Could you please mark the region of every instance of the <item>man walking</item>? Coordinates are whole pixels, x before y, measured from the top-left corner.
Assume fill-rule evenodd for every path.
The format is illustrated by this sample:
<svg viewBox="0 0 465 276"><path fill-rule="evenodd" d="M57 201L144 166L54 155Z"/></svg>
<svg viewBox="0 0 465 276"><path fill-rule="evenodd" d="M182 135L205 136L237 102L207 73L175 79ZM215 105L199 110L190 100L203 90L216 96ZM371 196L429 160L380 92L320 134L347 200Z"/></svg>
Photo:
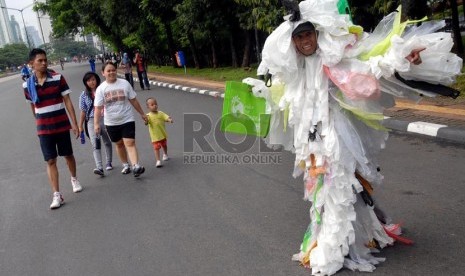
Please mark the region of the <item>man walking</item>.
<svg viewBox="0 0 465 276"><path fill-rule="evenodd" d="M47 163L47 172L50 184L53 194L53 199L50 208L53 209L59 208L65 202L59 188L59 175L57 165L57 156L64 156L71 175L71 185L75 193L82 191L82 187L76 177L76 163L73 152L69 130L71 129L77 139L79 136L75 111L69 93L71 92L66 81L62 75L52 71L48 70L48 64L46 52L44 50L36 48L31 50L29 57L29 61L32 66L33 72L30 78L23 85L24 93L27 101L30 103L32 112L36 120L37 131L44 159Z"/></svg>
<svg viewBox="0 0 465 276"><path fill-rule="evenodd" d="M136 68L139 80L140 85L142 90L144 90L144 84L146 88L147 86L147 90L150 90L150 85L148 79L146 70L147 68L147 61L143 54L136 50L135 58L134 59L134 63L136 66Z"/></svg>

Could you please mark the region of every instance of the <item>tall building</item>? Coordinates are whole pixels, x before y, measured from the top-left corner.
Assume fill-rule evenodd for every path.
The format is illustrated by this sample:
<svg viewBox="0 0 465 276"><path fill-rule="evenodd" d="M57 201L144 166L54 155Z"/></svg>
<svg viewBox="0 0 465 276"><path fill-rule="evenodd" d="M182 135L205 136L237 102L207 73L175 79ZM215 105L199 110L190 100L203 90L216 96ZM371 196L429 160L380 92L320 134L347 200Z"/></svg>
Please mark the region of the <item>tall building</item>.
<svg viewBox="0 0 465 276"><path fill-rule="evenodd" d="M29 37L30 42L32 47L38 47L42 45L43 43L43 41L40 35L39 36L39 31L33 26L27 26L26 29L27 29L27 33Z"/></svg>
<svg viewBox="0 0 465 276"><path fill-rule="evenodd" d="M5 46L3 45L11 43L11 30L8 13L7 9L0 8L0 47ZM6 7L5 0L0 0L0 6L2 7Z"/></svg>
<svg viewBox="0 0 465 276"><path fill-rule="evenodd" d="M11 15L10 25L11 29L11 43L19 43L24 41L22 38L20 26L18 22L15 19L14 15Z"/></svg>

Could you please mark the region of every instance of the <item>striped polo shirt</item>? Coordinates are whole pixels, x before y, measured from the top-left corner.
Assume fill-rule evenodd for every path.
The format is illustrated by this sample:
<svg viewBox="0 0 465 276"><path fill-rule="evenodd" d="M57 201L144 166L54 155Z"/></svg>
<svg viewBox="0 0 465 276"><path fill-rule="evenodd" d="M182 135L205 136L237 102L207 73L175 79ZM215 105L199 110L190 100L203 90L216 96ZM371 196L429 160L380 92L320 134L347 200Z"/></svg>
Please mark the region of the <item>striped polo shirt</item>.
<svg viewBox="0 0 465 276"><path fill-rule="evenodd" d="M35 84L39 100L34 106L35 110L37 131L38 135L46 135L58 133L71 130L71 126L65 107L63 97L71 92L66 81L62 75L48 70L47 74L47 78L43 84L44 85ZM30 103L32 103L27 87L26 81L23 85L26 100Z"/></svg>

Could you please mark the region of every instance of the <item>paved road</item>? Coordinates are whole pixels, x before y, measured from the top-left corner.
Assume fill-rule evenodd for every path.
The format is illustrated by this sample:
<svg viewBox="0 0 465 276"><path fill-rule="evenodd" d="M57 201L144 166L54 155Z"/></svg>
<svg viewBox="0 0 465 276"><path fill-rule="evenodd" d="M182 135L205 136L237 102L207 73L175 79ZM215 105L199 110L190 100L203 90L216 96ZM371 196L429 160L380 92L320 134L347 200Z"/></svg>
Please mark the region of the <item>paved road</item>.
<svg viewBox="0 0 465 276"><path fill-rule="evenodd" d="M119 174L120 164L115 160L116 169L102 179L92 174L93 163L89 144L81 145L76 140L74 146L78 167L78 175L85 189L80 195L72 193L63 159L59 159L61 187L67 204L55 211L49 210L50 192L30 110L23 98L18 78L0 80L0 113L2 118L0 179L0 275L277 275L310 275L309 271L290 261L291 255L297 251L308 222L308 205L302 201L302 181L291 177L292 155L280 152L267 153L268 159L258 161L279 164L218 164L218 161L235 162L224 158L231 155L220 149L211 133L206 136L206 143L198 139L201 146L211 145L216 151L214 163L185 164L187 157L202 153L196 143L192 154L186 153L193 131L206 126L204 118L219 118L222 100L216 98L160 88L137 92L141 103L150 95L158 98L160 109L171 115L176 123L168 126L170 159L161 170L154 167L154 158L147 131L141 122L137 122L137 141L146 173L139 179ZM397 245L381 252L388 259L372 275L459 275L465 268L462 258L465 252L464 224L461 220L465 207L465 178L463 171L465 160L465 147L421 137L400 135L393 133L380 160L386 181L377 198L395 220L404 222L406 235L417 243L412 247ZM83 65L67 64L64 72L74 92L72 97L77 108L77 98L82 87L81 77L88 67ZM260 147L257 142L247 153L233 154L243 161L244 156L255 157ZM185 114L205 114L195 118L205 123L187 124L193 117ZM342 270L338 275L366 275ZM228 137L236 143L239 137ZM238 152L239 145L229 149Z"/></svg>

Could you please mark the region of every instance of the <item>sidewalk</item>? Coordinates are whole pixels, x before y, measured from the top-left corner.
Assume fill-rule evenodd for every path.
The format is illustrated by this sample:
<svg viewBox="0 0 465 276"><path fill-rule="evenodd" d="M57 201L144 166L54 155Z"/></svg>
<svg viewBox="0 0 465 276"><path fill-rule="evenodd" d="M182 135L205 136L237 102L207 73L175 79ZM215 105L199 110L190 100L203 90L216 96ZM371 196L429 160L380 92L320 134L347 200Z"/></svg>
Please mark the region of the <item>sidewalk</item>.
<svg viewBox="0 0 465 276"><path fill-rule="evenodd" d="M436 138L465 144L465 98L455 100L439 96L435 98L425 98L418 103L404 99L396 99L396 103L395 107L387 109L384 114L386 118L382 123L388 128L397 131L431 136ZM224 92L225 86L224 82L213 81L189 76L178 75L178 76L148 73L150 81L153 85L179 89L188 92L208 95L216 97L221 97ZM124 77L123 71L118 72Z"/></svg>

